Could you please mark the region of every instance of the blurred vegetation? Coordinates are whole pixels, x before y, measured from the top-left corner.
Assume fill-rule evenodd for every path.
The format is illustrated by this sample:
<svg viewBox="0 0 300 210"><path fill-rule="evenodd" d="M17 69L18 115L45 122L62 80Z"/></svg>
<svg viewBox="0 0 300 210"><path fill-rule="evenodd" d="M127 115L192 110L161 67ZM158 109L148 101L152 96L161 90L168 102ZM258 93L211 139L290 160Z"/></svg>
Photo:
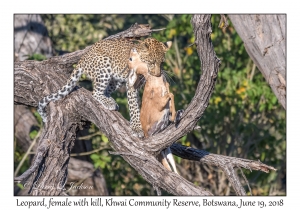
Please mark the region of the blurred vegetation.
<svg viewBox="0 0 300 210"><path fill-rule="evenodd" d="M214 92L210 100L210 104L198 124L202 127L200 131L194 131L178 141L185 145L206 150L213 153L261 161L276 168L278 171L267 174L262 172L243 170L250 184L253 195L286 195L286 113L277 100L271 89L246 52L242 41L229 21L229 28L221 30L218 26L220 15L212 15L212 22L213 31L211 37L217 55L222 61ZM160 41L172 40L173 44L171 50L167 53L164 68L169 75L170 87L175 96L176 109L185 109L193 97L201 74L199 57L195 45L190 46L194 41L193 29L190 21L192 15L127 15L123 14L109 15L42 15L55 49L58 54L82 49L105 37L126 29L136 22L141 23L148 23L154 28L166 28L166 30L151 35ZM90 156L96 168L101 168L111 195L155 195L154 190L145 180L120 157L107 154L109 149L103 149ZM215 194L220 195L226 195L235 194L230 187L225 176L219 169L175 157L178 164L179 173L187 179L197 185L205 187ZM129 119L126 94L124 87L113 95L120 107L120 111L125 118ZM102 134L92 136L93 149L97 149L104 144L109 144L108 139ZM92 124L89 130L91 135L100 131ZM85 85L86 80L82 79L81 85Z"/></svg>

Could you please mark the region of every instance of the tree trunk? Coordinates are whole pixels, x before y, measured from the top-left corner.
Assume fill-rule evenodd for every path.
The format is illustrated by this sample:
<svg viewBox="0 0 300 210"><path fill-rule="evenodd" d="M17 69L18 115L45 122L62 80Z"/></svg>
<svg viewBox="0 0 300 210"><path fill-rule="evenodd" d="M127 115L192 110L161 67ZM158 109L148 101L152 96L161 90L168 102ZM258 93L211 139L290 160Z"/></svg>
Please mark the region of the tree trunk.
<svg viewBox="0 0 300 210"><path fill-rule="evenodd" d="M286 110L286 15L229 15L230 18L237 32L243 41L247 52L271 87L278 100Z"/></svg>

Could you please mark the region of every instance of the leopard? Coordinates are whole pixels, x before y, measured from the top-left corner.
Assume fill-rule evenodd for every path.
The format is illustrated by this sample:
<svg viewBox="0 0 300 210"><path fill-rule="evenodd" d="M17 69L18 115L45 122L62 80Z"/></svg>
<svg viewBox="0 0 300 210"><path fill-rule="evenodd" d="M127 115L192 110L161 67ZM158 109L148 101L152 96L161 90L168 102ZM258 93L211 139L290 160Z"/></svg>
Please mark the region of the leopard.
<svg viewBox="0 0 300 210"><path fill-rule="evenodd" d="M89 50L83 55L72 72L66 84L57 92L49 95L41 99L38 104L38 111L44 123L48 121L45 109L49 102L58 100L68 95L76 86L82 74L84 74L91 79L93 86L92 96L106 109L114 111L118 111L119 107L115 100L110 96L114 91L125 85L126 85L127 98L129 111L131 134L137 137L142 138L144 135L140 122L139 97L139 88L130 88L128 84L128 78L129 74L128 61L131 49L136 48L139 52L140 59L147 64L148 73L154 76L160 76L162 65L165 61L165 55L170 47L167 42L161 42L151 37L147 38L142 40L133 40L124 38L120 38L101 40L93 44Z"/></svg>

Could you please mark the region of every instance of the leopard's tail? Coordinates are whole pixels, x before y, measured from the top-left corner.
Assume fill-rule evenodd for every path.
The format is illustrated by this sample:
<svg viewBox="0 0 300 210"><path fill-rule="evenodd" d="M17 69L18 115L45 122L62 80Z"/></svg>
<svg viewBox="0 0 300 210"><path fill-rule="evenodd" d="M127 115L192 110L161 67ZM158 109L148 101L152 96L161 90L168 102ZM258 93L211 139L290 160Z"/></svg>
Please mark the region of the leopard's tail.
<svg viewBox="0 0 300 210"><path fill-rule="evenodd" d="M75 70L72 73L69 79L67 84L60 89L57 93L53 93L45 97L41 100L39 101L38 108L38 112L42 118L43 122L46 123L47 119L45 108L49 102L58 100L64 97L70 93L76 85L77 82L81 76L83 72L82 67L81 69L78 65Z"/></svg>

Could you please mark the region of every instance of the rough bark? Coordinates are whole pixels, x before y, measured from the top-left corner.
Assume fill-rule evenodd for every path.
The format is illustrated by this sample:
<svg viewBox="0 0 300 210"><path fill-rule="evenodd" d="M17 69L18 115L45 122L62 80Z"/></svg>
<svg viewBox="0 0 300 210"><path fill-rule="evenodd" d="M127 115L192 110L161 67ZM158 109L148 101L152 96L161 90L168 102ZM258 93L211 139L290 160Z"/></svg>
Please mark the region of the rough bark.
<svg viewBox="0 0 300 210"><path fill-rule="evenodd" d="M230 18L237 32L243 41L247 52L271 87L278 100L286 110L286 15L264 15L260 14L258 15L229 15Z"/></svg>
<svg viewBox="0 0 300 210"><path fill-rule="evenodd" d="M196 161L221 168L232 185L237 195L246 195L246 192L242 185L238 176L234 169L240 169L242 168L250 170L250 171L255 170L261 171L267 173L271 170L277 170L270 166L264 164L259 161L256 161L238 158L208 153L207 151L186 147L179 144L173 144L171 148L173 154L182 158Z"/></svg>
<svg viewBox="0 0 300 210"><path fill-rule="evenodd" d="M62 100L48 104L47 111L50 120L45 126L41 137L34 163L29 170L14 180L21 181L30 179L30 183L44 186L51 185L56 189L32 189L31 194L36 195L64 195L62 188L65 184L67 167L71 149L73 145L77 130L82 128L86 121L93 122L109 139L115 155L120 155L147 181L152 184L159 194L161 188L175 195L212 195L208 191L191 183L180 176L165 169L155 158L159 152L172 144L192 130L205 111L214 88L219 68L220 61L216 56L210 38L211 30L210 15L193 15L192 22L196 39L197 49L201 62L202 74L194 97L184 113L180 122L176 125L172 124L161 133L146 139L139 139L130 135L131 131L128 121L123 118L120 113L104 109L92 96L90 92L82 88L76 89ZM65 71L80 58L78 51L65 56L57 57L41 62L15 62L15 102L32 106L36 106L39 99L48 94L56 91L64 84L67 79ZM211 164L216 164L214 158L206 160ZM236 194L243 194L240 189ZM66 68L57 68L61 66ZM180 150L184 152L189 150Z"/></svg>

